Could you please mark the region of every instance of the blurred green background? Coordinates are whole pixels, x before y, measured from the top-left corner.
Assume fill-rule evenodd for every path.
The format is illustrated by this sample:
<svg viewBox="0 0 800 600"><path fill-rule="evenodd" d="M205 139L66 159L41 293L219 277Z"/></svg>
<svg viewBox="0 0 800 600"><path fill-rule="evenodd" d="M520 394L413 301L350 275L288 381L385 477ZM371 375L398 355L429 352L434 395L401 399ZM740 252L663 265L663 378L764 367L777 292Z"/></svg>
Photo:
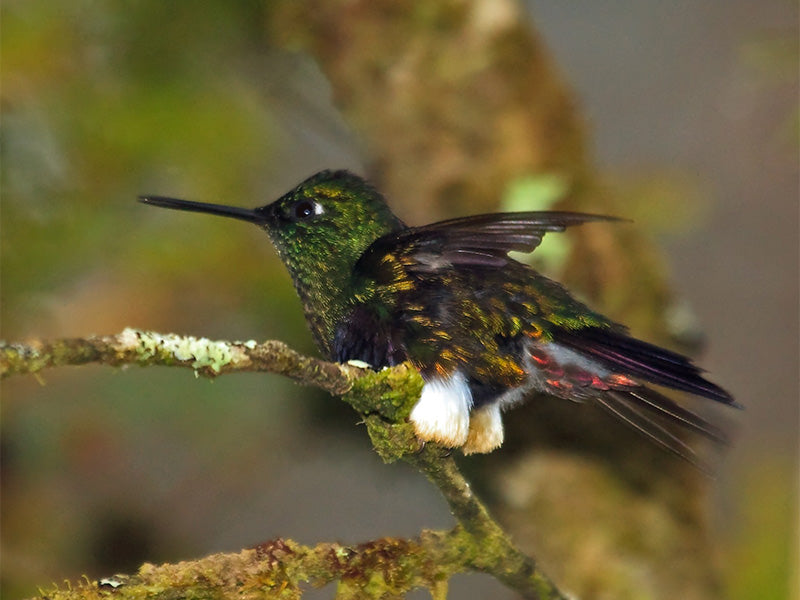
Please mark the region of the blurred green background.
<svg viewBox="0 0 800 600"><path fill-rule="evenodd" d="M269 5L259 2L178 3L90 1L66 2L9 1L2 3L2 206L0 322L6 341L117 332L127 326L226 339L283 339L302 352L315 353L289 279L262 233L244 224L157 210L135 203L136 195L150 193L247 206L264 205L317 169L345 167L361 171L369 158L330 102L327 84L310 58L274 47L268 36ZM638 222L659 237L670 258L676 287L709 342L702 364L748 408L717 484L714 508L732 598L797 598L798 336L797 6L788 2L567 3L541 1L527 5L594 130L596 158ZM131 570L144 560L158 562L234 550L280 535L306 543L336 539L349 543L450 525L447 509L427 483L404 466L382 466L349 408L279 377L244 374L209 382L172 369L120 370L86 367L9 380L2 384L2 592L5 598L34 594L37 584ZM501 594L493 583L477 576L456 578L453 598ZM391 199L402 217L404 198Z"/></svg>

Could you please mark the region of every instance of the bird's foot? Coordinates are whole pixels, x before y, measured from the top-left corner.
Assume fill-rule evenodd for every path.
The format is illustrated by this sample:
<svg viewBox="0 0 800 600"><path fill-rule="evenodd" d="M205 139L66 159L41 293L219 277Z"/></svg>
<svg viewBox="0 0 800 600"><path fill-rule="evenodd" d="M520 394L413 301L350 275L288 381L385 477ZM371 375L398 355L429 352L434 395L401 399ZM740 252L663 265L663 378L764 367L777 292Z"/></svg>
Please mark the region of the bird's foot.
<svg viewBox="0 0 800 600"><path fill-rule="evenodd" d="M346 362L347 365L357 368L362 369L374 369L374 367L368 363L364 361L355 359L351 359Z"/></svg>

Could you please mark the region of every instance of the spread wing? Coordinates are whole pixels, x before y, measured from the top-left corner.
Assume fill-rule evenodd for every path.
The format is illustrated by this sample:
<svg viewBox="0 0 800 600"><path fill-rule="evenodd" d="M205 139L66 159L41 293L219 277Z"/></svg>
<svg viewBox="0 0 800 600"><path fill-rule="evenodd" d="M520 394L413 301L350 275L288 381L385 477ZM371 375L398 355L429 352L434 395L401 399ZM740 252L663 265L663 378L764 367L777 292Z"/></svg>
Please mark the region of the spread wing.
<svg viewBox="0 0 800 600"><path fill-rule="evenodd" d="M381 280L381 264L386 262L387 256L400 260L409 271L428 271L447 266L476 266L500 268L511 262L508 253L512 251L531 253L540 243L547 232L562 232L569 226L596 221L618 221L623 220L615 217L571 212L541 211L485 214L443 221L420 227L412 227L388 234L375 241L366 251L355 268Z"/></svg>
<svg viewBox="0 0 800 600"><path fill-rule="evenodd" d="M419 227L404 228L384 235L371 244L357 262L353 270L352 295L359 304L335 341L337 356L351 358L364 354L358 342L364 331L387 331L379 358L388 365L398 357L397 347L407 349L400 339L389 339L410 327L415 329L414 340L438 348L433 337L439 335L441 344L446 345L444 321L480 319L486 308L474 301L476 289L487 286L486 271L503 269L502 280L519 289L516 293L507 293L499 297L501 306L493 308L501 314L533 319L546 318L549 311L540 311L538 295L545 296L559 307L559 322L569 321L573 315L591 312L571 298L562 286L538 276L533 270L507 256L510 251L533 252L546 233L563 231L569 226L594 221L616 221L613 217L567 212L518 212L486 214L454 219ZM498 337L511 336L506 318L500 318L493 333ZM473 352L480 353L480 340L470 339ZM436 328L427 317L436 313ZM597 324L606 324L607 320L597 315ZM349 320L358 320L364 326L351 325ZM546 286L547 290L537 290L536 285ZM426 354L437 353L427 348Z"/></svg>

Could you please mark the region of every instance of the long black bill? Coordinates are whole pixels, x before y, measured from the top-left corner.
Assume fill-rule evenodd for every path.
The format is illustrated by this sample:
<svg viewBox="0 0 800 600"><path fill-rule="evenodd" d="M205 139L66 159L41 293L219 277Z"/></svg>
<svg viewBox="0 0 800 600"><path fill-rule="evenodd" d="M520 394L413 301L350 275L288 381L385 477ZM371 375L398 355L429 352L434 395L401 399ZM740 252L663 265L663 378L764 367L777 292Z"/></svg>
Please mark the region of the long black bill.
<svg viewBox="0 0 800 600"><path fill-rule="evenodd" d="M204 213L238 219L257 224L262 224L266 222L266 216L262 209L248 209L237 207L222 205L190 201L158 196L140 196L139 201L146 204L172 209L179 210Z"/></svg>

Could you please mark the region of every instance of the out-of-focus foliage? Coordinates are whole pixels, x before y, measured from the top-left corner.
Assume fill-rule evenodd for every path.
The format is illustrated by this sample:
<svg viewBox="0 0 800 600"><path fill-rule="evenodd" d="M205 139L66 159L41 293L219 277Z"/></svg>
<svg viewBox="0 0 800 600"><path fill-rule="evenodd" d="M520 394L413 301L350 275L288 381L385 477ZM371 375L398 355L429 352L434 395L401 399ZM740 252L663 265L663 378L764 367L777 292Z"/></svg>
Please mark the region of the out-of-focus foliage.
<svg viewBox="0 0 800 600"><path fill-rule="evenodd" d="M733 533L738 543L730 544L734 549L726 558L729 597L733 600L778 599L796 599L798 575L797 509L798 505L797 488L791 485L796 476L795 467L790 460L773 459L760 469L751 469L742 475L743 485L757 492L744 498L740 520L729 534Z"/></svg>
<svg viewBox="0 0 800 600"><path fill-rule="evenodd" d="M204 287L199 272L242 282L247 275L262 271L265 263L275 270L268 251L247 253L256 231L221 227L211 220L197 219L187 228L158 211L147 212L133 200L140 193L172 194L235 204L259 202L275 137L268 95L258 68L265 51L262 3L204 3L203 10L186 3L46 2L7 2L3 8L3 147L2 323L6 334L53 333L52 324L41 317L60 313L65 293L94 317L104 304L136 297L141 314L159 303L154 296L176 292L156 286L140 289L140 284L164 283L178 274L194 292ZM76 334L79 328L59 323L61 329ZM134 281L132 274L146 273L146 279ZM241 269L225 268L235 262Z"/></svg>

